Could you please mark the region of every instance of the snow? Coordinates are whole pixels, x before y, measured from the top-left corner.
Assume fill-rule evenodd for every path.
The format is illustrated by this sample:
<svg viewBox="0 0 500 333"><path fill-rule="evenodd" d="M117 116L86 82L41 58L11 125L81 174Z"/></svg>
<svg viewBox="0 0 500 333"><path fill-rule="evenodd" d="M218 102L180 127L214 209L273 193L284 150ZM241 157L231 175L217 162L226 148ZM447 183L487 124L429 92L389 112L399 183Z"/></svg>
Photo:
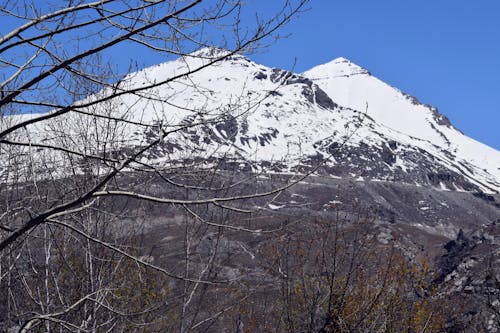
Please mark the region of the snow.
<svg viewBox="0 0 500 333"><path fill-rule="evenodd" d="M268 204L268 207L272 210L277 210L282 208L286 206L284 205L280 205Z"/></svg>
<svg viewBox="0 0 500 333"><path fill-rule="evenodd" d="M500 152L477 141L467 137L451 126L439 124L434 113L435 109L421 103L397 89L388 85L372 75L367 71L344 58L338 58L328 63L317 66L303 73L307 77L320 86L335 102L344 107L364 112L378 124L385 127L384 135L399 142L406 143L425 150L436 156L441 156L442 164L461 173L467 173L459 164L466 164L474 170L473 174L466 174L470 181L489 193L493 187L497 192L500 188ZM451 160L443 157L442 151L447 151L453 153L455 159ZM395 164L406 170L405 165L398 160ZM489 182L494 186L486 186Z"/></svg>
<svg viewBox="0 0 500 333"><path fill-rule="evenodd" d="M439 186L442 191L449 191L451 190L447 187L446 186L442 181L441 183L440 181Z"/></svg>
<svg viewBox="0 0 500 333"><path fill-rule="evenodd" d="M397 155L396 160L393 166L401 168L403 171L407 172L408 170L408 169L403 159L402 159L398 156Z"/></svg>
<svg viewBox="0 0 500 333"><path fill-rule="evenodd" d="M307 77L311 79L326 91L336 102L345 107L364 112L378 123L396 131L404 134L444 145L444 140L431 127L429 123L432 118L432 111L422 104L414 105L398 90L390 86L366 72L359 70L359 66L353 65L342 58L342 61L335 60L329 64L321 65L303 73ZM346 74L353 72L357 75Z"/></svg>
<svg viewBox="0 0 500 333"><path fill-rule="evenodd" d="M203 49L188 57L150 67L126 76L118 86L124 89L140 89L134 94L123 94L100 106L83 107L84 111L105 114L150 125L161 124L163 130L174 130L189 119L195 123L221 120L221 113L249 126L246 133L231 138L228 128L215 128L212 133L224 144L202 143L195 145L185 138L186 134L174 133L168 137L169 141L182 147L190 145L185 151L178 150L155 159L149 158L149 162L167 163L187 157L195 150L202 157L240 156L260 170L257 161L281 162L290 167L298 164L301 157L319 153L315 143L330 138L332 142L342 142L344 137L346 146L359 146L361 142L378 147L384 147L390 139L403 146L422 150L435 157L437 163L464 176L487 192L500 191L500 152L465 136L454 128L437 123L434 108L417 103L403 93L371 75L368 71L344 58L339 58L306 71L303 75L322 88L339 107L329 109L308 100L303 94L304 84L296 83L284 85L269 79L274 70L255 63L240 55L233 55L228 59L203 68L212 59L228 51L217 49ZM83 124L88 126L89 136L97 138L100 130L107 130L104 120L99 129L93 128L87 117L71 112L59 120L74 142L77 150L88 148L88 144L82 144L79 132ZM115 146L144 144L147 139L142 126L120 124L115 135L119 139ZM50 128L60 128L57 122L52 121L29 126L31 141L57 142ZM28 119L33 115L21 115L1 118L0 128ZM418 168L398 156L392 167L410 173L412 168ZM74 103L81 106L96 100L96 95ZM188 129L200 136L204 135L200 125ZM113 150L108 147L94 147L96 152ZM353 179L362 181L366 178L352 172ZM106 88L97 95L105 96L113 92ZM257 79L258 73L265 73L266 79ZM333 166L336 160L332 157L325 156ZM200 69L189 75L182 75L193 69ZM449 190L444 184L440 184L443 190ZM179 76L174 81L168 80L174 76ZM294 174L290 169L281 171ZM330 174L329 178L341 178Z"/></svg>

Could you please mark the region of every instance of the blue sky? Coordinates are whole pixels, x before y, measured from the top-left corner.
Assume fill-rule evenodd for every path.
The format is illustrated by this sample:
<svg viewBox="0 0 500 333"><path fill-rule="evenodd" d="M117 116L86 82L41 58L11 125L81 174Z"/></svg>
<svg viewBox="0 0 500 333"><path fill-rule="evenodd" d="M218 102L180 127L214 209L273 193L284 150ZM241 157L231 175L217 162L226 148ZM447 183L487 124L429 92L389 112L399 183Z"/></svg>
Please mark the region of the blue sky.
<svg viewBox="0 0 500 333"><path fill-rule="evenodd" d="M296 57L295 71L300 72L340 56L345 57L367 69L374 75L392 85L417 97L421 102L434 105L451 120L454 125L469 136L500 150L500 18L500 0L469 1L433 0L410 1L392 0L312 0L309 11L302 14L286 27L286 32L293 34L272 46L263 53L251 55L252 60L270 66L292 68Z"/></svg>

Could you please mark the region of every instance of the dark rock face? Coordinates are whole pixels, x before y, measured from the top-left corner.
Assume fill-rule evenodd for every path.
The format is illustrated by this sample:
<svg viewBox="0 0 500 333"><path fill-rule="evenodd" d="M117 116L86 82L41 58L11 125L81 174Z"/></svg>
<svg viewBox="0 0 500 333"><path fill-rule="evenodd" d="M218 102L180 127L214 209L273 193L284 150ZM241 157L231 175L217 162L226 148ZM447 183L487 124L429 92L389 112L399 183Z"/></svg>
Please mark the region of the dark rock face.
<svg viewBox="0 0 500 333"><path fill-rule="evenodd" d="M276 68L274 68L273 67L272 72L270 75L270 80L275 83L282 83L286 84L286 79L294 74L292 72Z"/></svg>
<svg viewBox="0 0 500 333"><path fill-rule="evenodd" d="M475 245L473 241L464 236L464 232L461 228L458 234L456 240L452 240L445 244L444 247L447 252L443 256L438 259L437 264L439 268L439 274L436 279L436 283L442 283L448 274L454 271L462 261L465 256L470 255L471 250Z"/></svg>
<svg viewBox="0 0 500 333"><path fill-rule="evenodd" d="M312 104L316 104L326 109L333 109L339 106L330 98L326 92L322 90L319 86L315 84L309 79L291 72L274 68L270 76L270 80L275 83L279 83L285 85L291 85L296 84L303 85L302 90L302 95ZM255 77L259 79L263 79L267 78L267 74L259 73Z"/></svg>
<svg viewBox="0 0 500 333"><path fill-rule="evenodd" d="M422 104L416 97L406 93L402 92L402 93L406 98L408 100L414 105L420 105Z"/></svg>
<svg viewBox="0 0 500 333"><path fill-rule="evenodd" d="M449 127L453 127L450 121L445 115L441 114L437 108L429 106L430 110L433 112L434 118L439 125L443 125Z"/></svg>
<svg viewBox="0 0 500 333"><path fill-rule="evenodd" d="M500 224L494 222L467 233L461 230L458 234L456 239L449 242L445 245L446 253L437 260L437 277L435 281L438 290L449 295L452 300L464 307L463 315L450 319L448 332L500 332Z"/></svg>
<svg viewBox="0 0 500 333"><path fill-rule="evenodd" d="M266 76L268 75L262 72L258 72L254 77L259 80L262 80L267 79L268 76Z"/></svg>
<svg viewBox="0 0 500 333"><path fill-rule="evenodd" d="M446 183L452 182L457 180L457 177L450 172L448 171L437 171L439 172L432 173L428 173L428 175L427 176L431 184L436 185L437 185L441 182L448 182Z"/></svg>
<svg viewBox="0 0 500 333"><path fill-rule="evenodd" d="M384 146L381 152L381 157L384 162L391 166L396 162L396 157L394 153L393 154L392 149L387 146Z"/></svg>
<svg viewBox="0 0 500 333"><path fill-rule="evenodd" d="M307 85L302 88L302 95L312 104L316 104L326 109L333 109L338 107L324 91L316 85L311 86Z"/></svg>
<svg viewBox="0 0 500 333"><path fill-rule="evenodd" d="M223 122L220 122L215 125L215 127L225 140L226 139L227 139L233 142L236 140L236 134L237 136L239 130L238 126L238 122L234 117L230 115L226 115Z"/></svg>
<svg viewBox="0 0 500 333"><path fill-rule="evenodd" d="M326 109L333 109L339 106L335 103L333 101L322 89L315 85L314 87L315 95L315 102L320 106Z"/></svg>
<svg viewBox="0 0 500 333"><path fill-rule="evenodd" d="M487 194L481 191L482 192L477 192L473 193L474 196L478 198L482 199L487 202L494 203L496 202L495 196Z"/></svg>

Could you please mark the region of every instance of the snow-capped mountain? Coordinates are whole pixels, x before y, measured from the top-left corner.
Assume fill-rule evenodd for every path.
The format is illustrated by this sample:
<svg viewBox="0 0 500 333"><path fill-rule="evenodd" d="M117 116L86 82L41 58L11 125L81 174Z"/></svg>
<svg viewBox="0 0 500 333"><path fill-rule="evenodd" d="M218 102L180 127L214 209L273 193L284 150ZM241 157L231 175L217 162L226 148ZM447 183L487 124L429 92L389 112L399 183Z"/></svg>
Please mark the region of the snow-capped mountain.
<svg viewBox="0 0 500 333"><path fill-rule="evenodd" d="M395 141L410 143L414 147L418 147L432 154L442 164L448 168L463 174L470 179L482 180L486 186L497 187L500 174L500 153L496 150L467 137L451 125L450 121L434 107L422 104L415 98L404 93L390 86L373 76L366 70L343 58L338 58L329 63L317 66L302 74L311 79L323 89L337 103L342 106L357 110L362 110L367 106L366 113L378 124L390 129L390 136L401 134ZM470 165L478 168L470 170Z"/></svg>
<svg viewBox="0 0 500 333"><path fill-rule="evenodd" d="M242 55L234 55L205 67L224 50L205 49L186 57L131 73L116 85L76 103L74 108L87 113L108 115L129 121L110 124L110 119L102 118L98 121L82 113L72 112L50 121L28 126L26 131L29 141L69 145L75 150L100 155L147 144L166 131L172 131L161 144L143 156L143 160L159 164L183 163L192 159L211 161L224 159L226 165L248 171L303 172L317 168L316 173L337 177L346 177L369 181L394 181L421 186L430 185L446 190L500 192L500 152L465 136L451 125L449 121L434 108L423 104L371 75L368 71L341 57L300 74L256 64ZM21 115L4 118L2 127L33 116ZM118 92L118 96L98 105L91 105L95 98L112 95ZM102 140L103 132L113 136L114 140ZM193 69L200 69L187 76L182 74ZM88 145L90 137L96 144Z"/></svg>

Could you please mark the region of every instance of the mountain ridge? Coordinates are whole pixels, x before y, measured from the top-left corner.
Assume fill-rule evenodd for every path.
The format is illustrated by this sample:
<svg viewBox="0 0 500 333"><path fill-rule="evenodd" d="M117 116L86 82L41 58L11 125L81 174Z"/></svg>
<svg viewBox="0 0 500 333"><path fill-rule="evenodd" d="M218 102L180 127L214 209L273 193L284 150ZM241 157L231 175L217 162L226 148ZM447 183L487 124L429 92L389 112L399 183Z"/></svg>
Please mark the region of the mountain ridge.
<svg viewBox="0 0 500 333"><path fill-rule="evenodd" d="M194 153L207 160L224 158L248 171L302 172L323 163L322 172L333 176L380 181L394 181L425 186L430 185L444 190L500 192L500 152L465 136L456 130L436 108L424 104L373 76L365 69L344 58L339 58L299 74L258 64L240 54L234 54L220 61L216 58L227 55L223 49L202 49L186 57L149 67L128 75L113 88L109 88L74 104L83 105L100 96L112 94L118 89L138 91L130 94L126 93L112 99L111 105L82 109L97 113L112 112L114 117L151 125L160 124L165 129L174 129L183 124L192 127L171 137L145 158L155 163L180 163ZM141 127L128 124L120 127L120 138L113 149L128 146L140 146L159 134ZM82 119L73 112L64 117L70 135L76 135ZM50 128L58 125L31 126L35 140L50 140ZM191 69L202 67L212 62L209 66L187 76L181 75ZM174 76L179 76L175 81L167 81Z"/></svg>

